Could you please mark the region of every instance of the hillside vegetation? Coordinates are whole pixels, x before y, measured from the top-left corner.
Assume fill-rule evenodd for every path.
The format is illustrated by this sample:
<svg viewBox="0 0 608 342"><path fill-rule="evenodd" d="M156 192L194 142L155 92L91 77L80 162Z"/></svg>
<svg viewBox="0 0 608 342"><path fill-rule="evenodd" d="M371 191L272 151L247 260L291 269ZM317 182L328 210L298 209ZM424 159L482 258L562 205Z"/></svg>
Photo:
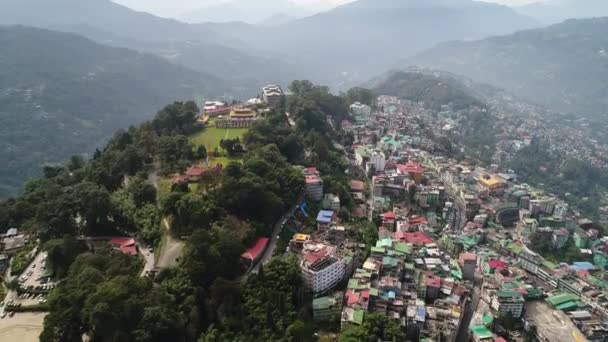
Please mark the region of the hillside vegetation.
<svg viewBox="0 0 608 342"><path fill-rule="evenodd" d="M26 178L39 176L42 164L60 162L75 154L91 153L108 139L114 130L137 123L151 116L160 105L174 99L191 98L211 94L210 85L220 92L223 84L215 78L171 64L159 58L124 49L105 47L75 35L22 27L0 27L0 134L0 163L5 166L0 169L0 198L16 194Z"/></svg>
<svg viewBox="0 0 608 342"><path fill-rule="evenodd" d="M519 32L515 34L471 42L454 42L442 44L400 64L404 66L415 65L449 71L466 76L478 81L495 85L533 102L541 104L556 111L591 117L606 117L608 112L608 27L608 18L572 20L546 28Z"/></svg>

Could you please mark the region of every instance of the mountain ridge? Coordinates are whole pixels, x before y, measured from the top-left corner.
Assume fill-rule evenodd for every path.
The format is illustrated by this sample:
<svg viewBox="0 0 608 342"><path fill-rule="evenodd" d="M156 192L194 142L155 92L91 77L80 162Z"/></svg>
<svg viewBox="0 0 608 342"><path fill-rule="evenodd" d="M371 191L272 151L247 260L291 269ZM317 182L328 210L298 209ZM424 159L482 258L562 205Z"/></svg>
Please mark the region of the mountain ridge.
<svg viewBox="0 0 608 342"><path fill-rule="evenodd" d="M127 127L150 117L164 104L176 100L221 94L227 88L222 80L172 64L158 57L123 48L106 47L78 35L22 26L0 26L0 43L3 47L0 52L0 162L5 166L0 172L0 199L16 194L25 179L40 176L41 164L61 162L70 156L91 153L105 142L116 129Z"/></svg>
<svg viewBox="0 0 608 342"><path fill-rule="evenodd" d="M602 116L608 114L608 83L604 80L608 79L608 37L604 34L608 28L608 17L595 19L574 19L544 28L520 31L512 34L468 42L458 41L446 42L401 62L401 66L415 65L422 67L443 70L467 76L477 81L494 85L507 90L522 98L526 98L556 111L585 116Z"/></svg>

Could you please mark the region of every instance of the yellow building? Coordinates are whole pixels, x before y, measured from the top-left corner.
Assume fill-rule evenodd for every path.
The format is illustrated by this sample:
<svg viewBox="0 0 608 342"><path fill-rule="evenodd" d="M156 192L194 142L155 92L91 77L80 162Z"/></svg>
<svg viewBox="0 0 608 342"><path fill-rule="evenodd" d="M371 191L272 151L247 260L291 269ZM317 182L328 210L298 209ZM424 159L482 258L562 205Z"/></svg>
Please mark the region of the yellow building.
<svg viewBox="0 0 608 342"><path fill-rule="evenodd" d="M479 178L479 183L484 187L490 190L493 190L504 187L506 184L503 179L495 175L491 174L485 174Z"/></svg>
<svg viewBox="0 0 608 342"><path fill-rule="evenodd" d="M230 118L233 119L252 119L257 117L257 112L253 109L248 107L242 106L234 106L231 112L230 113Z"/></svg>

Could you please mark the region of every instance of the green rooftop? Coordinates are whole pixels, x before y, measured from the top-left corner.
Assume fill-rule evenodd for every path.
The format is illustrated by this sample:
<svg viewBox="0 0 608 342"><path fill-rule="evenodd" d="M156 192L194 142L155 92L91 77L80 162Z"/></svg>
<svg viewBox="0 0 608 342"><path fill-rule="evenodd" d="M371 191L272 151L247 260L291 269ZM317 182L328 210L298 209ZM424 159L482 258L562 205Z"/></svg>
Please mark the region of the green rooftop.
<svg viewBox="0 0 608 342"><path fill-rule="evenodd" d="M371 250L372 253L379 253L384 254L386 252L385 249L386 248L380 247L372 247Z"/></svg>
<svg viewBox="0 0 608 342"><path fill-rule="evenodd" d="M395 258L384 256L382 260L383 267L395 267L398 265L399 261Z"/></svg>
<svg viewBox="0 0 608 342"><path fill-rule="evenodd" d="M523 295L518 291L510 291L502 290L496 292L496 296L499 298L516 298L523 299Z"/></svg>
<svg viewBox="0 0 608 342"><path fill-rule="evenodd" d="M410 254L412 250L412 246L408 244L401 242L399 242L395 244L393 248L398 252L404 253L406 254Z"/></svg>
<svg viewBox="0 0 608 342"><path fill-rule="evenodd" d="M486 327L483 325L474 325L470 327L471 332L479 339L482 339L491 338L494 336L492 332Z"/></svg>
<svg viewBox="0 0 608 342"><path fill-rule="evenodd" d="M392 239L388 238L380 240L379 239L376 243L376 247L385 247L392 248L393 243Z"/></svg>
<svg viewBox="0 0 608 342"><path fill-rule="evenodd" d="M482 321L484 325L488 326L493 324L494 320L494 318L491 314L487 313L484 313L482 317Z"/></svg>
<svg viewBox="0 0 608 342"><path fill-rule="evenodd" d="M375 288L370 288L369 293L372 296L376 296L376 298L379 294L379 290Z"/></svg>
<svg viewBox="0 0 608 342"><path fill-rule="evenodd" d="M362 325L364 317L364 310L360 309L356 309L353 313L353 322L359 325Z"/></svg>
<svg viewBox="0 0 608 342"><path fill-rule="evenodd" d="M334 306L335 302L332 297L326 296L327 297L322 297L314 299L313 302L313 309L316 310L329 309L333 304Z"/></svg>
<svg viewBox="0 0 608 342"><path fill-rule="evenodd" d="M579 301L569 301L555 306L555 309L558 310L566 311L578 309L581 304Z"/></svg>
<svg viewBox="0 0 608 342"><path fill-rule="evenodd" d="M526 288L528 295L528 299L539 299L543 297L543 292L541 289L535 288L528 288L527 290Z"/></svg>
<svg viewBox="0 0 608 342"><path fill-rule="evenodd" d="M523 251L523 247L517 244L512 243L508 243L510 244L507 244L506 248L510 251L517 255L518 255Z"/></svg>
<svg viewBox="0 0 608 342"><path fill-rule="evenodd" d="M577 296L573 294L569 293L560 293L560 294L553 296L547 298L546 301L555 307L568 302L571 302L580 300L581 299Z"/></svg>

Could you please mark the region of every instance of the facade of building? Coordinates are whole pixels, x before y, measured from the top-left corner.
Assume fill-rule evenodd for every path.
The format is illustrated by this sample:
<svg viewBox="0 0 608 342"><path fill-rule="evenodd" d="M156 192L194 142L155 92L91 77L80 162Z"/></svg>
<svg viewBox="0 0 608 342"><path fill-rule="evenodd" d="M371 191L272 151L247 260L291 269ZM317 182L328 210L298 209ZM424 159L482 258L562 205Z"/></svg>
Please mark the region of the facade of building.
<svg viewBox="0 0 608 342"><path fill-rule="evenodd" d="M323 209L338 211L340 208L340 199L338 196L331 194L325 194L323 199L322 204Z"/></svg>
<svg viewBox="0 0 608 342"><path fill-rule="evenodd" d="M338 285L345 275L346 267L342 259L328 253L327 255L318 256L318 254L305 254L301 266L302 275L305 285L315 294L320 294L328 292Z"/></svg>
<svg viewBox="0 0 608 342"><path fill-rule="evenodd" d="M252 126L257 120L257 114L256 110L250 107L246 106L233 106L228 117L226 118L218 118L215 122L216 128L248 128Z"/></svg>
<svg viewBox="0 0 608 342"><path fill-rule="evenodd" d="M518 259L520 263L521 268L533 274L538 274L539 269L543 262L543 258L539 255L525 250L519 254Z"/></svg>
<svg viewBox="0 0 608 342"><path fill-rule="evenodd" d="M306 191L307 197L316 201L319 201L323 199L323 182L317 169L313 167L305 168L304 175L305 175Z"/></svg>
<svg viewBox="0 0 608 342"><path fill-rule="evenodd" d="M358 124L364 124L368 121L369 117L371 114L371 107L367 105L356 102L350 106L350 111L353 116L354 116L355 120Z"/></svg>
<svg viewBox="0 0 608 342"><path fill-rule="evenodd" d="M552 235L552 244L553 248L557 249L561 249L565 246L567 242L569 237L569 233L567 229L563 228L560 229L555 231L554 231Z"/></svg>
<svg viewBox="0 0 608 342"><path fill-rule="evenodd" d="M271 106L275 106L279 105L284 97L284 93L280 86L276 85L269 85L262 88L263 94L263 99L267 104Z"/></svg>
<svg viewBox="0 0 608 342"><path fill-rule="evenodd" d="M477 255L472 253L464 253L460 255L460 263L462 267L462 274L464 280L474 281L475 275L475 271L477 267Z"/></svg>
<svg viewBox="0 0 608 342"><path fill-rule="evenodd" d="M371 155L369 161L367 169L369 170L372 166L375 172L381 172L385 170L386 161L386 157L383 152L379 151L373 151Z"/></svg>
<svg viewBox="0 0 608 342"><path fill-rule="evenodd" d="M522 316L525 303L523 296L520 292L516 291L497 291L492 298L491 307L500 313L501 316L506 316L510 315L515 318L519 318Z"/></svg>

